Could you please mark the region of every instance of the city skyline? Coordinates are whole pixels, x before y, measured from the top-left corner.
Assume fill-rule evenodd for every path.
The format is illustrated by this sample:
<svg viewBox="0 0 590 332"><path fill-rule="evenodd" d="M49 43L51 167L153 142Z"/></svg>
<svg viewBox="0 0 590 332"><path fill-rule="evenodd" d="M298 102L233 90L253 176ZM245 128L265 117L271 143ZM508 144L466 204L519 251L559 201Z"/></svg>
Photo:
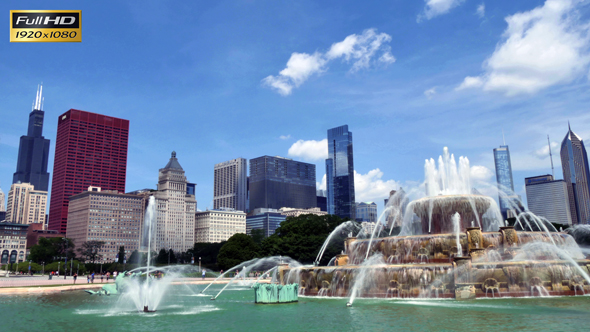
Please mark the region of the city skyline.
<svg viewBox="0 0 590 332"><path fill-rule="evenodd" d="M45 113L44 136L55 143L58 116L72 107L132 120L126 191L155 186L152 172L162 166L158 163L174 149L182 155L187 177L197 184L198 209L213 208L213 164L239 157L250 159L262 155L279 155L316 164L318 183L322 183L325 153L321 148L326 129L346 123L355 134L355 192L358 201L381 201L397 186L408 188L423 182L423 159L436 157L443 145L471 160L473 180L495 183L493 157L489 152L500 138L502 127L510 144L515 190L525 201L524 178L551 172L545 135L561 139L569 118L582 138L590 137L590 117L586 113L588 82L583 73L589 72L584 49L566 43L576 39L585 19L572 20L554 28L555 38L546 38L570 54L570 59L549 59L538 68L557 68L558 74L548 69L535 72L536 86L497 86L490 78L501 73L500 54L511 54L509 39L535 46L535 34L509 28L516 13L529 13L536 8L545 15L550 9L543 1L489 2L482 16L476 15L477 3L467 1L447 12L417 21L418 16L425 13L425 3L397 4L380 2L359 9L353 2L343 2L341 12L333 12L327 5L304 2L295 9L292 4L273 4L265 21L255 14L263 4L226 6L164 3L144 5L141 10L125 4L114 4L111 9L129 16L130 34L115 36L91 29L105 19L106 10L97 5L64 1L54 4L84 10L84 41L76 44L8 44L0 50L9 66L1 69L6 77L19 77L13 81L1 83L4 103L0 107L5 121L0 125L0 183L7 192L17 162L19 137L26 131L26 120L37 84L44 83ZM351 53L338 52L333 46L345 41L357 41L352 51L372 40L381 44L366 65ZM298 59L294 54L309 55L310 70L301 73L299 82L281 73ZM177 17L189 32L185 39L169 38L174 30L171 19L179 11L198 14ZM143 29L154 15L163 15L162 29ZM575 10L589 11L567 0L561 10L565 15ZM283 95L272 84L282 80L292 87L289 94ZM525 62L512 65L518 76L527 79ZM552 26L545 16L530 22L532 27ZM299 19L281 19L271 13L292 12ZM47 5L33 0L21 9L35 9ZM219 21L223 28L204 33L202 27L215 26ZM50 148L49 173L53 172L54 151ZM122 29L121 23L107 19L114 29ZM6 2L0 8L11 10L14 5ZM252 120L262 130L252 131ZM555 169L562 168L555 157ZM560 142L551 141L552 149ZM68 61L60 61L69 53ZM558 170L556 179L563 178Z"/></svg>

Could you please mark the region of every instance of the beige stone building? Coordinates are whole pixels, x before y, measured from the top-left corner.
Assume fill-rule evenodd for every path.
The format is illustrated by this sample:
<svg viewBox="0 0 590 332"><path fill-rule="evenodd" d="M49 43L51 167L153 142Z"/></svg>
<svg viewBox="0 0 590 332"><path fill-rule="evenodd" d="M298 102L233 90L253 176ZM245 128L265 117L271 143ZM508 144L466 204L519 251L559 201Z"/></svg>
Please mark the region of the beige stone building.
<svg viewBox="0 0 590 332"><path fill-rule="evenodd" d="M247 184L247 160L243 158L238 158L224 162L214 165L214 190L213 209L228 208L246 212L247 210L247 197L248 193Z"/></svg>
<svg viewBox="0 0 590 332"><path fill-rule="evenodd" d="M154 194L156 200L157 220L156 243L155 248L157 251L161 249L173 249L174 252L183 252L193 247L195 242L195 215L197 202L194 195L187 194L187 184L188 182L183 169L176 158L176 153L173 151L170 159L166 166L159 170L158 190Z"/></svg>
<svg viewBox="0 0 590 332"><path fill-rule="evenodd" d="M0 265L10 263L23 262L26 258L27 231L28 225L4 222L0 222Z"/></svg>
<svg viewBox="0 0 590 332"><path fill-rule="evenodd" d="M33 185L26 183L16 183L12 185L8 195L8 200L6 212L6 221L9 222L21 224L40 223L44 224L47 210L47 192L43 191L35 190Z"/></svg>
<svg viewBox="0 0 590 332"><path fill-rule="evenodd" d="M87 191L70 197L66 237L73 239L77 248L81 247L82 243L93 240L104 241L105 245L100 252L106 261L114 261L120 246L124 246L127 257L135 250L139 250L142 223L144 211L144 198L138 195L122 194L115 191L103 191L97 187L89 187Z"/></svg>
<svg viewBox="0 0 590 332"><path fill-rule="evenodd" d="M1 188L0 189L0 212L4 212L6 211L5 200L5 195Z"/></svg>
<svg viewBox="0 0 590 332"><path fill-rule="evenodd" d="M215 210L210 210L202 212L197 212L195 216L196 220L195 233L196 242L201 243L209 243L225 241L235 234L240 233L246 234L246 213L232 209L219 209Z"/></svg>
<svg viewBox="0 0 590 332"><path fill-rule="evenodd" d="M280 209L279 208L279 213L288 217L297 217L301 215L308 214L312 214L322 216L320 215L325 215L329 214L325 211L320 211L322 210L318 207L306 209L300 209L284 207Z"/></svg>

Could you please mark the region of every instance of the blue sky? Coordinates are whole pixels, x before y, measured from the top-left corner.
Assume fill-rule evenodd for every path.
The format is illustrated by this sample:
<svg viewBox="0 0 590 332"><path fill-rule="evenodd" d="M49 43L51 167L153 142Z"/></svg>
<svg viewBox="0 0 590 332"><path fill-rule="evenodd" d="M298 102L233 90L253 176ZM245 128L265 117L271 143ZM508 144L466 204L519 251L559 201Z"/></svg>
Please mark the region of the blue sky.
<svg viewBox="0 0 590 332"><path fill-rule="evenodd" d="M43 82L46 114L44 135L51 140L50 170L53 163L57 117L72 107L131 120L126 191L156 186L158 172L175 150L190 182L197 182L198 209L212 208L213 164L238 157L251 158L274 154L317 164L317 181L321 183L325 170L323 158L327 150L323 143L327 129L348 123L353 135L358 200L382 202L390 189L417 185L424 180L424 159L438 157L445 145L456 155L470 158L473 179L483 188L495 181L492 149L502 144L502 129L511 151L516 192L524 197L524 177L551 173L547 152L547 134L552 138L556 178L562 178L558 145L565 136L569 119L573 130L583 138L590 137L590 83L589 1L546 1L536 0L500 1L444 0L410 1L255 1L51 1L3 1L0 6L7 20L10 9L82 9L82 43L9 43L7 23L5 38L0 45L0 186L7 194L16 166L19 137L26 133L27 119L39 83Z"/></svg>

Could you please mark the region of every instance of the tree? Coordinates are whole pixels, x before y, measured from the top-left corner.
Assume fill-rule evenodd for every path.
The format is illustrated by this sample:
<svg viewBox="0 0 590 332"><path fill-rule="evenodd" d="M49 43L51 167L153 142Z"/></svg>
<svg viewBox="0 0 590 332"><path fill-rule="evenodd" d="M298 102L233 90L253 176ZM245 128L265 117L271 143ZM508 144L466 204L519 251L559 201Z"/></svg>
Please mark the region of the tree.
<svg viewBox="0 0 590 332"><path fill-rule="evenodd" d="M142 255L137 251L139 250L134 250L131 254L128 260L128 263L131 264L140 264L142 259Z"/></svg>
<svg viewBox="0 0 590 332"><path fill-rule="evenodd" d="M335 215L326 215L320 216L308 214L297 217L288 217L275 231L275 233L264 240L261 245L263 255L268 256L274 256L279 255L288 256L302 263L313 263L317 256L324 242L330 233L339 225L346 221ZM347 234L337 234L331 241L331 243L325 252L320 264L327 264L333 256L340 253L344 248L343 241Z"/></svg>
<svg viewBox="0 0 590 332"><path fill-rule="evenodd" d="M261 244L265 237L264 230L265 229L252 229L250 235L256 244L261 245Z"/></svg>
<svg viewBox="0 0 590 332"><path fill-rule="evenodd" d="M82 245L78 250L81 256L85 258L85 260L94 263L101 260L103 256L99 252L104 245L105 245L105 241L99 241L93 240L91 241L85 241Z"/></svg>
<svg viewBox="0 0 590 332"><path fill-rule="evenodd" d="M217 258L220 250L226 242L217 243L195 243L193 248L187 251L195 260L195 264L198 264L199 258L200 256L201 260L202 266L206 266L212 268L216 267L217 262Z"/></svg>
<svg viewBox="0 0 590 332"><path fill-rule="evenodd" d="M75 258L74 248L75 248L74 242L71 239L62 237L58 237L54 238L39 238L38 244L31 247L30 252L29 259L36 263L41 264L44 262L48 264L54 261L59 260L67 256L69 260Z"/></svg>
<svg viewBox="0 0 590 332"><path fill-rule="evenodd" d="M245 234L239 233L229 238L227 242L221 247L217 258L218 266L222 269L226 270L245 261L258 257L260 254L260 248L251 237Z"/></svg>
<svg viewBox="0 0 590 332"><path fill-rule="evenodd" d="M118 257L118 261L116 261L120 264L124 264L125 256L126 255L125 252L124 246L120 246L119 248Z"/></svg>

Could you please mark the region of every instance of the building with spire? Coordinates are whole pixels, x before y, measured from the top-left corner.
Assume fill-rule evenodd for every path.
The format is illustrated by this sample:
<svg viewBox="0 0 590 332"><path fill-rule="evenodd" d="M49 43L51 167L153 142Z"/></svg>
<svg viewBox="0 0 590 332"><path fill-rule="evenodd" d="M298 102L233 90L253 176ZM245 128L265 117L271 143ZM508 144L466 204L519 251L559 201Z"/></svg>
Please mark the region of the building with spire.
<svg viewBox="0 0 590 332"><path fill-rule="evenodd" d="M13 183L29 183L34 186L35 190L48 191L49 175L47 171L50 141L42 136L44 117L42 90L42 86L38 86L36 98L29 116L28 128L27 135L21 136L20 140L16 171L13 176Z"/></svg>
<svg viewBox="0 0 590 332"><path fill-rule="evenodd" d="M560 153L564 179L567 186L568 196L573 224L586 224L590 223L590 197L589 180L590 176L587 153L582 139L572 131L568 122L568 131L562 142Z"/></svg>
<svg viewBox="0 0 590 332"><path fill-rule="evenodd" d="M505 219L516 214L515 209L520 205L520 197L514 193L514 186L509 148L504 139L504 144L497 148L493 149L496 175L497 184L499 196L500 209L503 217Z"/></svg>
<svg viewBox="0 0 590 332"><path fill-rule="evenodd" d="M326 159L327 197L327 206L329 214L334 214L346 219L355 220L355 198L354 175L352 134L348 129L347 124L339 127L333 128L328 130L328 159Z"/></svg>
<svg viewBox="0 0 590 332"><path fill-rule="evenodd" d="M170 159L164 168L159 170L158 190L155 193L157 212L156 249L171 249L175 252L183 252L193 247L195 242L195 216L197 205L195 196L187 193L187 185L188 181L185 175L185 172L179 163L174 150Z"/></svg>

